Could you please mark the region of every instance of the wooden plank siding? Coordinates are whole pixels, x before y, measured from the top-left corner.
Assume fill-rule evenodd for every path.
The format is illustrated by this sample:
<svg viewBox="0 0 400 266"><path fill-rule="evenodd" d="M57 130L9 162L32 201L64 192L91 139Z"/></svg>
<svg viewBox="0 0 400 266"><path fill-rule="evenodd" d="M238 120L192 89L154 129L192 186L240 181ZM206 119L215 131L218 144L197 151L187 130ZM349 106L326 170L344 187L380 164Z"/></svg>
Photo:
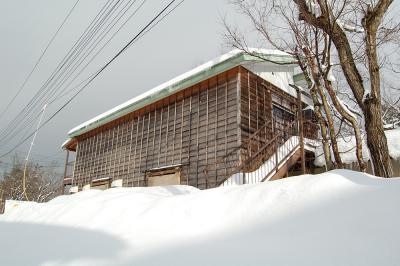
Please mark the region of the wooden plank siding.
<svg viewBox="0 0 400 266"><path fill-rule="evenodd" d="M219 162L218 158L235 149L240 138L237 128L238 123L237 84L239 67L230 70L186 89L176 94L109 123L78 137L77 151L75 164L73 185L77 185L81 188L95 179L109 177L114 180L123 179L123 186L147 186L147 180L144 172L149 169L178 164L182 164L181 175L181 184L187 184L202 189L214 187L222 181L227 170L224 163Z"/></svg>
<svg viewBox="0 0 400 266"><path fill-rule="evenodd" d="M238 66L150 105L122 117L77 137L76 155L73 184L81 188L95 179L110 177L112 180L123 179L123 186L148 186L145 171L171 165L180 165L181 183L204 189L218 186L244 159L245 150L241 146L252 134L269 122L273 122L273 104L294 114L297 110L297 99L243 67ZM229 153L229 163L223 158ZM273 123L271 123L271 139L273 135ZM261 147L261 142L254 145Z"/></svg>
<svg viewBox="0 0 400 266"><path fill-rule="evenodd" d="M252 134L269 122L271 122L270 134L267 134L265 139L264 139L254 143L256 149L261 147L262 145L261 141L264 143L272 138L275 123L272 123L273 115L273 104L288 111L295 113L297 110L297 99L243 67L239 67L240 87L240 127L241 143L245 143ZM240 153L241 157L240 160L242 161L246 158L248 150L247 152L242 148Z"/></svg>

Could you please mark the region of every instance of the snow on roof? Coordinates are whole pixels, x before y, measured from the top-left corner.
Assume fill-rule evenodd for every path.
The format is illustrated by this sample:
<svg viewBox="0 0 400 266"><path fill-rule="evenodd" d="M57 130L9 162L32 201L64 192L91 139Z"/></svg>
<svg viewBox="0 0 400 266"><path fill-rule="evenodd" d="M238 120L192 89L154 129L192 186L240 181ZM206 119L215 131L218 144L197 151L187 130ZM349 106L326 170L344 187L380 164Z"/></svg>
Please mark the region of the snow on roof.
<svg viewBox="0 0 400 266"><path fill-rule="evenodd" d="M173 88L174 86L208 70L222 63L229 62L237 57L244 56L239 58L237 62L233 61L229 66L231 68L242 63L244 61L262 61L262 59L253 56L249 56L239 49L235 49L203 64L164 83L144 93L93 118L75 127L68 132L69 137L74 137L115 119L151 103L159 99L155 97L161 93L166 92L160 99L178 91ZM251 48L249 52L253 53L272 61L277 62L294 63L293 57L289 54L278 50L262 49ZM143 102L143 106L139 106L135 108L130 108L134 105ZM221 73L227 69L220 71ZM215 72L214 75L219 73ZM184 89L184 87L178 89ZM109 119L103 122L107 118Z"/></svg>
<svg viewBox="0 0 400 266"><path fill-rule="evenodd" d="M357 162L356 151L355 152L356 142L354 136L348 136L350 137L340 138L337 139L339 151L342 159L343 163L348 164L355 162ZM387 130L386 129L385 134L387 139L389 151L390 156L395 159L400 159L400 128L397 129ZM314 161L314 165L321 167L326 165L325 158L324 159L322 144L316 148L316 157ZM364 138L363 141L363 157L365 161L369 160L370 156L369 151ZM332 153L332 158L334 158L333 155Z"/></svg>
<svg viewBox="0 0 400 266"><path fill-rule="evenodd" d="M64 149L67 144L71 141L71 138L68 138L62 143L61 148L63 148Z"/></svg>
<svg viewBox="0 0 400 266"><path fill-rule="evenodd" d="M398 244L400 237L400 214L398 210L400 183L400 178L378 178L362 173L345 170L335 170L324 174L298 176L260 184L226 187L200 191L194 187L178 186L135 188L114 188L103 191L89 190L66 196L61 196L47 203L40 203L7 201L5 215L0 215L1 255L2 265L12 266L21 265L51 265L56 266L105 265L161 265L188 266L217 265L221 266L244 265L260 266L269 265L305 266L310 265L398 265L400 260Z"/></svg>

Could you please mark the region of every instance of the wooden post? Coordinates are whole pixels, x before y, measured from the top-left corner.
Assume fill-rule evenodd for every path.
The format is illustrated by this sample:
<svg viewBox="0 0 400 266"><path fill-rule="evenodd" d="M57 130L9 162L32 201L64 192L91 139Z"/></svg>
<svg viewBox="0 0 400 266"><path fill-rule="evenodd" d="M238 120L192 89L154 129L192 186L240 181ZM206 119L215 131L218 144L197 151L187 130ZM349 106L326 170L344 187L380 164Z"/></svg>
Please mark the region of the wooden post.
<svg viewBox="0 0 400 266"><path fill-rule="evenodd" d="M192 100L193 92L193 88L192 88L190 93L189 112L189 131L188 136L189 136L187 161L187 172L186 181L186 185L189 185L189 181L190 169L191 165L190 164L190 156L191 152L190 151L191 147L191 143L192 125L192 104L193 98Z"/></svg>
<svg viewBox="0 0 400 266"><path fill-rule="evenodd" d="M62 181L61 190L61 195L65 194L64 193L64 187L65 187L64 183L65 177L66 179L68 165L69 157L69 151L70 150L66 149L66 157L65 162L64 173Z"/></svg>
<svg viewBox="0 0 400 266"><path fill-rule="evenodd" d="M299 129L299 137L301 157L301 170L302 174L305 174L305 160L304 141L303 122L302 102L301 97L301 91L299 87L296 87L297 92L298 108Z"/></svg>
<svg viewBox="0 0 400 266"><path fill-rule="evenodd" d="M66 152L66 157L64 170L64 174L63 178L65 179L67 173L67 169L69 157L69 150L66 150L67 154Z"/></svg>
<svg viewBox="0 0 400 266"><path fill-rule="evenodd" d="M5 210L5 200L3 200L3 190L1 190L0 201L0 214L4 214Z"/></svg>
<svg viewBox="0 0 400 266"><path fill-rule="evenodd" d="M275 159L275 174L279 173L278 172L278 165L279 167L278 163L279 164L278 160L279 158L278 156L279 146L277 141L279 140L277 138L274 142Z"/></svg>
<svg viewBox="0 0 400 266"><path fill-rule="evenodd" d="M127 182L127 186L129 186L129 183L131 179L130 176L131 161L133 138L133 131L135 119L133 118L131 122L132 122L130 135L129 148L128 160L127 167L127 177L126 175ZM133 185L133 178L132 180L132 187ZM137 135L137 130L136 132L136 137ZM136 146L135 147L136 149ZM134 158L135 160L135 157Z"/></svg>

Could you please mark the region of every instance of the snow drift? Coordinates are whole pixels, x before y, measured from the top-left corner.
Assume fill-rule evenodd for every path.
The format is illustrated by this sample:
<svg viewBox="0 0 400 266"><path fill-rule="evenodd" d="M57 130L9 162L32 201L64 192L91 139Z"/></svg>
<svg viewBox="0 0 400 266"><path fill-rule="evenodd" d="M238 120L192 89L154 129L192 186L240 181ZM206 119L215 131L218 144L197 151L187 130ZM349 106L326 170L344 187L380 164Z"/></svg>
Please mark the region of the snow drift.
<svg viewBox="0 0 400 266"><path fill-rule="evenodd" d="M217 188L203 191L185 186L142 188L115 188L104 191L88 190L69 196L61 196L45 204L13 202L7 202L5 215L0 216L0 265L225 265L398 265L400 255L398 251L400 214L398 208L400 201L400 178L384 179L346 170L337 170L319 175L307 175L259 184Z"/></svg>

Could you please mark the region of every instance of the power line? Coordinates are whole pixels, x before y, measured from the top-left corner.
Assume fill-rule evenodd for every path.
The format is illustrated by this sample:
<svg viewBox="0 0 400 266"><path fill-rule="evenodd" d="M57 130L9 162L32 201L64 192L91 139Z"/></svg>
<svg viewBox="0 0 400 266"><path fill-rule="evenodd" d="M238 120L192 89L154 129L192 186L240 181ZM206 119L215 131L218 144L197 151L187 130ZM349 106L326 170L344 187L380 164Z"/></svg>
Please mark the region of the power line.
<svg viewBox="0 0 400 266"><path fill-rule="evenodd" d="M104 44L100 48L78 73L74 77L71 81L67 84L65 89L69 87L76 79L87 67L98 55L109 43L130 20L137 12L143 5L146 1L147 0L143 0L142 2L130 16L123 23ZM49 103L52 103L58 99L66 95L78 87L75 87L67 91L62 94L61 95L62 91ZM96 45L90 52L89 54L98 46ZM105 33L108 34L109 30Z"/></svg>
<svg viewBox="0 0 400 266"><path fill-rule="evenodd" d="M130 0L125 5L105 28L101 32L88 48L80 48L79 54L83 51L83 56L76 63L72 64L77 58L77 55L75 55L67 66L63 71L57 78L53 83L53 88L48 89L52 95L43 96L47 98L44 99L44 103L52 103L59 97L62 92L60 90L65 83L71 77L84 61L97 47L108 34L137 0L132 1ZM146 0L144 0L129 17L108 40L96 53L90 60L73 78L68 84L64 90L69 87L104 48L136 13L142 6ZM72 69L68 69L67 76L62 77L67 70L71 65L72 65ZM85 47L91 42L92 37L84 46ZM76 86L69 91L61 96L63 96L76 88ZM15 136L9 133L9 138L13 138ZM106 16L112 13L111 10L106 14ZM95 33L99 31L98 25L96 25L97 28ZM61 82L55 83L61 77ZM38 118L39 114L38 113L34 119L35 120ZM30 119L34 114L34 112L31 112ZM19 132L15 126L13 130ZM7 141L8 139L4 140L5 136L0 140ZM104 19L100 22L104 24L105 20ZM54 96L55 97L52 101L50 98ZM112 7L115 8L118 2ZM93 33L91 37L97 35ZM31 125L34 121L30 121Z"/></svg>
<svg viewBox="0 0 400 266"><path fill-rule="evenodd" d="M177 0L172 0L169 4L164 7L152 20L146 24L146 26L141 29L138 34L137 34L114 56L102 67L92 75L92 76L84 86L79 90L63 105L49 118L36 130L38 130L46 125L60 112L71 102L99 75L117 58L124 52L137 40L144 36L144 32L151 27L154 22L160 17L162 21L166 16L162 17L160 16ZM21 145L32 136L34 135L36 131L30 134L30 135L20 142L9 151L0 156L2 158L13 152L17 148ZM181 0L176 7L173 8L172 11L178 6L186 0Z"/></svg>
<svg viewBox="0 0 400 266"><path fill-rule="evenodd" d="M70 78L76 71L92 53L104 39L108 34L123 17L136 1L136 0L132 1L134 2L130 1L125 6L126 10L122 9L117 15L111 23L107 25L97 38L90 45L86 50L83 55L73 66L68 72L62 79L60 83L54 85L56 86L55 90L59 90ZM77 74L73 76L72 80L68 83L64 89L68 88L80 75L98 55L109 43L116 35L125 25L138 11L147 0L143 0L142 2L131 15L125 21L117 30L100 48L84 66L85 67L81 68ZM54 97L56 98L64 91L62 90ZM49 102L53 103L55 99L53 99Z"/></svg>
<svg viewBox="0 0 400 266"><path fill-rule="evenodd" d="M23 173L22 188L23 186L23 194L26 200L29 200L26 191L26 181L27 169L29 161L29 159L34 143L39 130L40 125L46 109L47 105L44 105L39 121L37 128L33 136L33 140L32 141L26 158L25 161Z"/></svg>
<svg viewBox="0 0 400 266"><path fill-rule="evenodd" d="M90 25L85 29L85 31L74 45L64 57L50 76L31 100L13 120L9 124L8 128L2 131L7 133L7 129L11 128L12 129L16 129L16 125L18 125L18 121L23 121L24 117L29 114L33 114L32 110L35 106L39 100L36 99L43 97L42 95L44 90L59 71L63 68L65 64L70 58L73 54L75 49L84 42L87 35L92 29L96 24L101 15L103 14L112 3L112 1L108 0L108 2L104 5L102 9L92 21Z"/></svg>
<svg viewBox="0 0 400 266"><path fill-rule="evenodd" d="M103 49L113 38L125 25L136 13L144 3L146 1L144 0L139 6L129 17L118 29L111 37L96 53L91 59L69 83L66 87L67 89L72 83L82 72L95 58ZM128 10L136 1L136 0L130 4L130 6L128 2L125 6L125 7L129 5L129 6L128 9L122 10L119 12L117 16L123 12L123 14L113 23L112 27L108 27L108 30L106 31L107 28L102 32L106 34L103 34L103 37L107 35L107 34L112 28L122 17ZM149 31L154 27L165 17L181 4L183 2L180 2L180 3L167 13L160 19L144 32L142 33L144 34ZM62 97L79 87L78 85L70 90L61 95L62 91L60 91L56 97L50 102L50 104L54 102L57 98ZM91 50L88 54L87 53L83 59L84 59L97 47L99 43L97 43ZM39 114L37 114L37 115L34 119L34 121L31 121L30 124L33 124L39 116ZM64 84L67 79L64 79L63 83L58 87L60 87ZM80 60L81 63L84 60ZM10 136L11 139L14 136ZM100 37L98 35L98 37L96 40ZM45 101L48 102L48 100ZM77 68L76 66L75 69Z"/></svg>
<svg viewBox="0 0 400 266"><path fill-rule="evenodd" d="M124 1L118 0L96 26L94 30L90 35L89 39L85 44L79 51L78 53L73 56L66 66L66 67L63 71L56 79L52 80L49 86L51 88L47 89L54 92L57 88L58 87L53 87L57 85L57 81L61 79L61 80L64 78L62 78L64 74L73 64L80 55L81 53L85 54L85 50L86 51L92 46L87 47L92 41L96 36L97 34L113 15L118 9L123 2ZM67 76L71 71L70 69L67 73ZM98 37L94 40L95 43L98 38ZM52 94L50 94L51 98Z"/></svg>
<svg viewBox="0 0 400 266"><path fill-rule="evenodd" d="M96 25L99 19L107 10L111 5L114 0L108 0L96 16L86 28L82 34L72 47L67 53L61 61L54 70L50 76L30 101L17 115L8 125L5 129L1 131L0 135L3 135L7 133L7 129L12 128L10 129L15 129L18 124L17 121L23 119L23 116L29 113L33 113L31 108L35 103L36 99L40 96L48 84L55 76L64 66L66 62L70 59L73 54L79 47L84 42L88 35Z"/></svg>
<svg viewBox="0 0 400 266"><path fill-rule="evenodd" d="M33 68L25 79L24 81L16 93L11 100L6 106L5 108L0 115L0 120L8 110L25 86L30 79L32 75L37 68L42 59L53 42L64 25L74 10L80 0L77 0L64 19L61 24L53 35L52 37L45 48L36 62Z"/></svg>
<svg viewBox="0 0 400 266"><path fill-rule="evenodd" d="M90 33L91 35L89 39L81 49L80 47L79 55L83 50L84 52L83 56L73 65L73 69L68 70L67 76L64 76L59 83L53 83L53 88L51 87L46 90L53 91L50 96L42 96L46 98L42 104L49 102L52 95L56 95L55 98L57 98L63 91L59 91L65 83L73 74L90 54L96 49L99 44L107 35L110 31L132 6L137 0L132 1L130 0L126 4L103 30L100 34L90 46L89 48L84 48L93 40L91 40L96 34ZM104 48L115 36L128 21L136 14L138 10L142 7L146 0L144 0L139 6L119 28L111 37L96 53L90 60L68 84L65 89L69 87ZM13 132L20 132L15 124L10 131L6 134L10 136L6 140L4 134L2 138L0 136L0 140L4 142L14 137ZM56 82L61 77L62 77L67 70L77 58L77 55L74 55L72 59L68 64L66 69L62 70L62 73L56 78ZM110 15L115 7L122 2L117 1L109 12L105 15L108 16ZM96 28L94 33L97 33L99 29L98 24L90 29ZM36 112L30 112L28 119L32 118ZM109 3L109 5L104 9L103 14L107 12L107 8L113 3ZM102 13L98 19L102 19L100 23L104 23L104 18L106 17L101 18ZM38 119L39 115L40 114L36 114L34 120ZM71 57L69 57L62 66L64 66ZM27 123L31 124L35 121L24 123L24 127ZM49 104L53 103L55 99L53 99ZM82 39L85 40L87 35ZM55 74L51 77L54 78ZM88 31L88 35L91 30ZM76 49L72 52L74 52L78 49ZM47 86L49 83L46 83ZM39 99L37 103L40 101Z"/></svg>

